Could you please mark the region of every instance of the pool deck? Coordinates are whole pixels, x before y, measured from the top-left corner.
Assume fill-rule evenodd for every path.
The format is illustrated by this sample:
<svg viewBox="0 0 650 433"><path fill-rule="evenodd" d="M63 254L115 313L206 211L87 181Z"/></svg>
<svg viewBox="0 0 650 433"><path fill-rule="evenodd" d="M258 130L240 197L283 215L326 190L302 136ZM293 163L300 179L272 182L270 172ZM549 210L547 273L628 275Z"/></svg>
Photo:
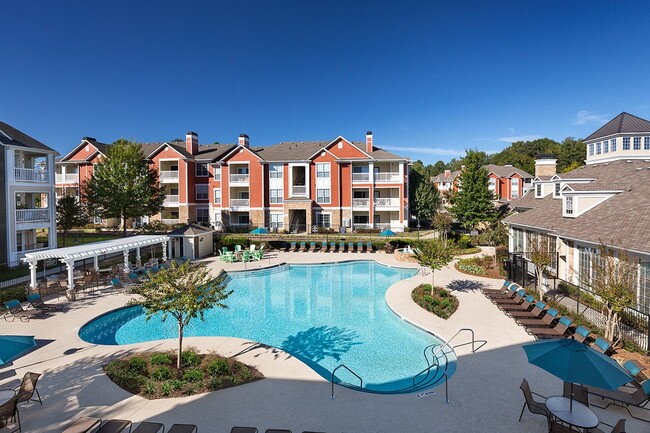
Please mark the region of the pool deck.
<svg viewBox="0 0 650 433"><path fill-rule="evenodd" d="M272 428L329 432L547 432L546 419L526 412L521 422L517 422L524 399L518 385L525 376L534 391L545 395L562 394L562 381L527 363L521 344L534 339L497 309L477 288L481 285L495 288L501 285L500 280L468 276L456 271L452 265L435 273L435 283L452 289L459 300L459 308L449 320L443 320L418 307L410 298L410 291L420 283L431 283L431 274L420 274L390 286L386 296L390 308L406 320L448 340L461 328L473 328L477 338L489 342L473 355L470 346L458 347L458 367L449 382L449 403L445 403L444 386L435 387L433 394L422 398L412 395L380 395L357 392L340 387L335 387L336 399L330 399L330 384L301 362L282 351L237 338L195 337L184 339L185 347L191 346L229 356L256 367L267 379L221 391L180 398L149 400L129 394L115 385L103 374L102 366L111 359L128 353L175 348L176 340L169 340L121 346L99 346L83 342L76 333L83 324L98 315L126 304L131 296L104 293L94 296L82 297L62 312L26 323L0 321L0 335L34 335L41 347L0 368L0 388L13 387L27 370L44 373L38 385L44 404L32 403L21 406L20 413L24 432L59 432L79 415L127 419L136 423L144 420L166 423L197 423L200 432L229 432L233 426L255 426L260 431ZM232 271L272 266L282 263L316 263L359 259L374 260L385 265L419 268L418 265L399 262L391 255L380 253L275 253L272 258L250 264L223 264L215 258L206 259L212 269ZM601 420L613 425L620 417L628 418L627 432L646 432L649 424L632 419L620 408L596 409ZM469 341L469 333L465 332L454 339L453 345Z"/></svg>

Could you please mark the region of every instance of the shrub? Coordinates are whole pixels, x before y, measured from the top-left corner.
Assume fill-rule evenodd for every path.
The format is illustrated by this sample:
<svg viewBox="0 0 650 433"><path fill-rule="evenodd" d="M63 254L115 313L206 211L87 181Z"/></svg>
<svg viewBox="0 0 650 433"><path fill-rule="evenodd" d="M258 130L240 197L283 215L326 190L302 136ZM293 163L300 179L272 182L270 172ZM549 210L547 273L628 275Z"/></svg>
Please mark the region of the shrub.
<svg viewBox="0 0 650 433"><path fill-rule="evenodd" d="M162 383L161 388L161 394L164 396L169 396L173 390L174 389L172 383L169 381Z"/></svg>
<svg viewBox="0 0 650 433"><path fill-rule="evenodd" d="M183 351L181 355L181 365L184 366L194 366L198 365L200 361L200 357L199 356L196 352L188 350L189 351Z"/></svg>
<svg viewBox="0 0 650 433"><path fill-rule="evenodd" d="M155 394L156 390L156 383L150 380L147 380L144 384L144 390L145 394L151 395Z"/></svg>
<svg viewBox="0 0 650 433"><path fill-rule="evenodd" d="M457 242L457 245L458 249L468 249L473 247L472 243L472 239L470 235L464 234L465 235L461 235Z"/></svg>
<svg viewBox="0 0 650 433"><path fill-rule="evenodd" d="M151 376L153 379L161 381L170 379L172 375L172 372L170 368L166 366L159 366L151 372Z"/></svg>
<svg viewBox="0 0 650 433"><path fill-rule="evenodd" d="M412 299L423 308L444 319L448 318L454 313L458 306L458 299L445 289L440 287L435 287L433 291L433 295L431 295L431 285L425 284L417 287L412 293Z"/></svg>
<svg viewBox="0 0 650 433"><path fill-rule="evenodd" d="M223 378L220 376L215 376L217 377L212 377L209 382L209 387L214 390L221 388L223 384Z"/></svg>
<svg viewBox="0 0 650 433"><path fill-rule="evenodd" d="M140 392L145 380L143 376L135 374L129 370L129 366L126 362L119 360L109 362L105 369L106 373L113 382L124 389L136 394Z"/></svg>
<svg viewBox="0 0 650 433"><path fill-rule="evenodd" d="M243 381L247 381L251 379L253 376L253 375L249 369L245 368L243 368L240 373L241 378Z"/></svg>
<svg viewBox="0 0 650 433"><path fill-rule="evenodd" d="M485 275L486 273L484 269L481 266L477 265L474 258L469 258L467 259L462 259L458 261L457 265L460 270L464 272L476 275Z"/></svg>
<svg viewBox="0 0 650 433"><path fill-rule="evenodd" d="M168 382L173 390L178 390L182 389L183 385L183 381L176 379Z"/></svg>
<svg viewBox="0 0 650 433"><path fill-rule="evenodd" d="M26 289L23 287L14 287L0 290L0 309L5 309L4 302L14 299L16 299L22 302L26 301Z"/></svg>
<svg viewBox="0 0 650 433"><path fill-rule="evenodd" d="M228 361L222 357L211 362L208 367L208 371L210 375L215 376L224 374L229 373L230 369L230 365Z"/></svg>
<svg viewBox="0 0 650 433"><path fill-rule="evenodd" d="M186 370L183 375L183 381L188 382L198 382L203 380L204 375L202 370L195 368L191 368L187 370Z"/></svg>
<svg viewBox="0 0 650 433"><path fill-rule="evenodd" d="M164 353L157 353L150 356L150 363L153 365L167 365L172 363L172 360L168 354Z"/></svg>
<svg viewBox="0 0 650 433"><path fill-rule="evenodd" d="M147 364L145 360L143 358L139 357L134 357L129 360L129 370L134 373L137 374L144 375L147 370Z"/></svg>

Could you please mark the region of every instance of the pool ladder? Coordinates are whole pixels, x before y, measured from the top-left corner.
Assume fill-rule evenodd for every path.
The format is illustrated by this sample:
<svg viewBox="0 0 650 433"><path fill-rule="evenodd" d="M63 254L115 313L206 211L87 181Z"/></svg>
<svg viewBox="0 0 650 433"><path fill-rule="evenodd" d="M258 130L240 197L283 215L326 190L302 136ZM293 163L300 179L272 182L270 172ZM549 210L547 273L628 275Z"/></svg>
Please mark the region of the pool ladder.
<svg viewBox="0 0 650 433"><path fill-rule="evenodd" d="M335 374L338 369L343 368L359 379L360 383L359 387L363 389L363 379L357 374L344 364L340 364L332 371L331 380L331 399L335 398L334 394Z"/></svg>

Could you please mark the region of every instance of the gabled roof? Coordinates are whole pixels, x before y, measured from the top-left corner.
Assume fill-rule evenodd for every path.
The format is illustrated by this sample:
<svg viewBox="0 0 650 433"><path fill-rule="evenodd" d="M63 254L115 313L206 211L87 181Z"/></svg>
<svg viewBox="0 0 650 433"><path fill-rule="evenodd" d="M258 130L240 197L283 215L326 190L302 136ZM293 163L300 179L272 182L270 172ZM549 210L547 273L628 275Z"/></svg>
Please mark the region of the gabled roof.
<svg viewBox="0 0 650 433"><path fill-rule="evenodd" d="M4 144L24 147L53 152L55 151L39 141L6 123L0 121L0 143Z"/></svg>
<svg viewBox="0 0 650 433"><path fill-rule="evenodd" d="M609 136L614 134L625 133L650 133L650 121L638 117L625 112L623 112L604 125L585 139L585 141L593 140Z"/></svg>
<svg viewBox="0 0 650 433"><path fill-rule="evenodd" d="M183 236L195 236L214 232L215 230L211 228L200 226L196 224L187 224L183 226L172 231L168 233L168 236L174 237Z"/></svg>
<svg viewBox="0 0 650 433"><path fill-rule="evenodd" d="M515 167L511 165L504 165L488 164L483 167L490 173L493 173L500 177L505 178L510 177L515 173L519 175L524 178L532 178L533 176L521 169Z"/></svg>
<svg viewBox="0 0 650 433"><path fill-rule="evenodd" d="M203 161L207 160L211 161L215 161L220 159L234 149L238 145L232 144L213 144L209 145L200 145L198 153L193 156L197 160Z"/></svg>
<svg viewBox="0 0 650 433"><path fill-rule="evenodd" d="M451 171L449 176L446 176L445 172L439 174L431 179L433 183L434 182L451 182L455 180L456 178L460 176L461 172L461 171L456 170L458 171Z"/></svg>
<svg viewBox="0 0 650 433"><path fill-rule="evenodd" d="M76 146L69 152L61 158L59 162L66 162L70 161L79 162L86 161L96 154L96 151L83 160L71 160L70 158L82 147L86 144L90 144L94 146L99 152L105 156L107 155L108 148L109 144L99 142L93 138L89 137L84 137L77 146Z"/></svg>

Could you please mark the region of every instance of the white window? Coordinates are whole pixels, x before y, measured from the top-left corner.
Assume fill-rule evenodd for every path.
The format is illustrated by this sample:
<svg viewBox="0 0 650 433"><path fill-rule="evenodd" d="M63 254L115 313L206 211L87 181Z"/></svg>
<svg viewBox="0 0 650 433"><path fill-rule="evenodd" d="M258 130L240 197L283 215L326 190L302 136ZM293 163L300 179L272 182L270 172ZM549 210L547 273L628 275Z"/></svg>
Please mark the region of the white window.
<svg viewBox="0 0 650 433"><path fill-rule="evenodd" d="M282 178L283 176L283 165L281 164L270 164L269 167L269 177L272 178Z"/></svg>
<svg viewBox="0 0 650 433"><path fill-rule="evenodd" d="M273 229L282 229L283 227L283 214L281 213L271 213L270 216L270 228Z"/></svg>
<svg viewBox="0 0 650 433"><path fill-rule="evenodd" d="M214 226L217 227L221 227L222 223L222 216L221 211L217 211L214 216Z"/></svg>
<svg viewBox="0 0 650 433"><path fill-rule="evenodd" d="M196 200L208 200L208 194L209 186L206 184L199 184L201 185L196 185Z"/></svg>
<svg viewBox="0 0 650 433"><path fill-rule="evenodd" d="M608 153L609 149L609 141L607 140L606 139L603 143L603 153Z"/></svg>
<svg viewBox="0 0 650 433"><path fill-rule="evenodd" d="M592 143L593 144L589 144L589 155L592 156L594 155L594 144Z"/></svg>
<svg viewBox="0 0 650 433"><path fill-rule="evenodd" d="M569 196L565 197L565 213L568 215L573 215L574 211L574 199L572 196Z"/></svg>
<svg viewBox="0 0 650 433"><path fill-rule="evenodd" d="M221 179L221 166L216 165L218 166L213 166L214 176L214 180L216 181L220 181Z"/></svg>
<svg viewBox="0 0 650 433"><path fill-rule="evenodd" d="M214 199L214 203L220 205L221 203L222 198L221 197L221 189L219 188L214 188L213 193Z"/></svg>
<svg viewBox="0 0 650 433"><path fill-rule="evenodd" d="M283 203L283 190L281 189L271 189L270 192L270 203Z"/></svg>
<svg viewBox="0 0 650 433"><path fill-rule="evenodd" d="M555 197L559 197L560 196L561 184L558 182L556 182L555 185Z"/></svg>
<svg viewBox="0 0 650 433"><path fill-rule="evenodd" d="M596 154L601 154L601 142L597 142L599 143L596 143Z"/></svg>
<svg viewBox="0 0 650 433"><path fill-rule="evenodd" d="M512 178L511 181L511 198L516 199L514 198L519 198L519 178Z"/></svg>
<svg viewBox="0 0 650 433"><path fill-rule="evenodd" d="M650 150L650 137L646 136L645 138L644 136L644 150Z"/></svg>
<svg viewBox="0 0 650 433"><path fill-rule="evenodd" d="M317 163L316 166L316 174L317 178L329 178L330 176L330 163Z"/></svg>
<svg viewBox="0 0 650 433"><path fill-rule="evenodd" d="M197 215L196 219L198 223L201 223L208 224L210 219L209 213L209 209L205 208L197 208Z"/></svg>
<svg viewBox="0 0 650 433"><path fill-rule="evenodd" d="M491 177L489 179L489 189L493 191L493 193L496 189L496 179Z"/></svg>
<svg viewBox="0 0 650 433"><path fill-rule="evenodd" d="M641 148L641 137L634 137L633 144L634 147L632 148L635 150L640 150Z"/></svg>
<svg viewBox="0 0 650 433"><path fill-rule="evenodd" d="M616 147L617 147L616 143L616 139L611 139L610 142L611 151L614 152L616 152Z"/></svg>
<svg viewBox="0 0 650 433"><path fill-rule="evenodd" d="M16 232L16 247L17 247L16 251L18 252L22 252L23 250L23 236L22 232L18 231L20 232Z"/></svg>
<svg viewBox="0 0 650 433"><path fill-rule="evenodd" d="M623 140L623 150L630 150L630 138L628 137L624 137Z"/></svg>
<svg viewBox="0 0 650 433"><path fill-rule="evenodd" d="M316 202L326 204L330 203L331 199L330 194L330 189L317 189L316 194Z"/></svg>
<svg viewBox="0 0 650 433"><path fill-rule="evenodd" d="M536 186L536 197L542 197L542 185L538 183Z"/></svg>
<svg viewBox="0 0 650 433"><path fill-rule="evenodd" d="M201 162L197 162L195 166L195 173L197 177L206 177L209 175L208 168L208 164L206 163Z"/></svg>
<svg viewBox="0 0 650 433"><path fill-rule="evenodd" d="M318 227L323 227L327 228L331 227L331 214L327 213L318 213L316 214L317 218L317 223Z"/></svg>

